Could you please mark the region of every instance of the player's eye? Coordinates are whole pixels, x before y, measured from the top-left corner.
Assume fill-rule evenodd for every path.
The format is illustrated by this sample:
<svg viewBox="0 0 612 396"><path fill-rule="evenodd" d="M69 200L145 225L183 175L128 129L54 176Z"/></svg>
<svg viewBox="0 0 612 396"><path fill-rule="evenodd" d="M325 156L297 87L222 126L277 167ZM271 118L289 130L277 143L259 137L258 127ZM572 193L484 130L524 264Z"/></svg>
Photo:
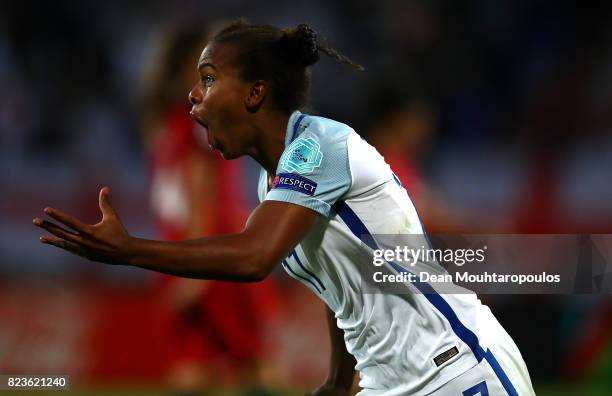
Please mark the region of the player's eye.
<svg viewBox="0 0 612 396"><path fill-rule="evenodd" d="M201 81L203 82L206 87L210 87L214 81L214 79L212 76L208 75L202 75L201 77Z"/></svg>

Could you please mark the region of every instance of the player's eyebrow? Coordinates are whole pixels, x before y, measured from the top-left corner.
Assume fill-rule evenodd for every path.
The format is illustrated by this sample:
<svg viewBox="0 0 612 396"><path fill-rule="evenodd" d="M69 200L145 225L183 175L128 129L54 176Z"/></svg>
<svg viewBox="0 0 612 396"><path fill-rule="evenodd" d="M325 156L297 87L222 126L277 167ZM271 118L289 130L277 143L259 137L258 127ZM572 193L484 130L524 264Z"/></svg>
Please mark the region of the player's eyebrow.
<svg viewBox="0 0 612 396"><path fill-rule="evenodd" d="M216 68L212 63L207 62L199 64L197 69L200 70L206 67L211 67L211 68L216 70Z"/></svg>

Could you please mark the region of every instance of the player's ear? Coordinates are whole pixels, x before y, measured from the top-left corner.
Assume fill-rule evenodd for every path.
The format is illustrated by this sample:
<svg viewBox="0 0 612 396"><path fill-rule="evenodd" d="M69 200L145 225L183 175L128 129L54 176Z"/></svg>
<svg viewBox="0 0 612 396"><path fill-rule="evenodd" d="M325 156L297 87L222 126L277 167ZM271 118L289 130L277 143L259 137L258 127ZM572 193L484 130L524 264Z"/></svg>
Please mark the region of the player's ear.
<svg viewBox="0 0 612 396"><path fill-rule="evenodd" d="M267 85L265 81L261 80L257 80L251 85L248 93L245 99L245 106L248 112L254 113L258 111L259 107L263 104L267 91Z"/></svg>

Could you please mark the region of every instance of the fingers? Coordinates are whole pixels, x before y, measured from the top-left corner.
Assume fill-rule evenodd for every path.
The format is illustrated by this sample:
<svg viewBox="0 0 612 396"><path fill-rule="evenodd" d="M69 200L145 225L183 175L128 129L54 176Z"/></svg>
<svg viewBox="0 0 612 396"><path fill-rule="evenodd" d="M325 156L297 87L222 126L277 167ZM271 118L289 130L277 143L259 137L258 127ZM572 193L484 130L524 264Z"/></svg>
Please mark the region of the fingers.
<svg viewBox="0 0 612 396"><path fill-rule="evenodd" d="M76 244L57 237L51 236L40 236L40 242L58 247L72 253L80 256L84 256L84 249Z"/></svg>
<svg viewBox="0 0 612 396"><path fill-rule="evenodd" d="M71 231L65 229L51 222L37 218L33 220L34 225L44 229L57 237L61 238L61 239L77 243L83 243L83 238L78 234Z"/></svg>
<svg viewBox="0 0 612 396"><path fill-rule="evenodd" d="M85 224L81 222L75 218L63 212L53 208L48 207L44 209L44 213L48 215L58 221L81 233L86 234L90 232L90 226Z"/></svg>
<svg viewBox="0 0 612 396"><path fill-rule="evenodd" d="M116 216L116 213L114 209L111 205L109 201L109 196L110 190L108 187L104 187L100 190L99 197L99 206L101 211L103 215L103 219L109 216Z"/></svg>

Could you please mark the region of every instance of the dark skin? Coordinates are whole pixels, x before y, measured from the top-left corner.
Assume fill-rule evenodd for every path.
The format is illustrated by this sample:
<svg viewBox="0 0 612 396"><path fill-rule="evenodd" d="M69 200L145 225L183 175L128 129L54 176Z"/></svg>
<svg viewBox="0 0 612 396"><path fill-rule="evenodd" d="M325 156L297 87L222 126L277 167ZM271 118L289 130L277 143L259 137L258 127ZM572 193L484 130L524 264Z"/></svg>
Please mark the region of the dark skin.
<svg viewBox="0 0 612 396"><path fill-rule="evenodd" d="M94 261L110 264L134 266L181 277L250 282L263 280L308 233L319 220L320 215L310 209L289 203L276 201L263 201L251 214L243 230L239 233L174 242L148 240L134 237L128 233L109 200L109 187L103 187L98 195L102 218L97 224L87 224L55 208L47 207L43 212L57 222L35 218L32 223L53 235L41 236L40 241ZM211 43L204 49L198 63L199 80L188 95L192 106L191 116L207 130L209 142L226 160L248 155L259 163L270 175L274 175L285 145L285 130L290 115L278 110L272 99L267 82L262 80L248 82L241 80L237 68L230 63L236 50L233 46ZM341 331L330 320L330 331L332 342L332 357L330 375L324 385L309 395L321 396L341 396L349 394L354 372L354 358L346 352Z"/></svg>

